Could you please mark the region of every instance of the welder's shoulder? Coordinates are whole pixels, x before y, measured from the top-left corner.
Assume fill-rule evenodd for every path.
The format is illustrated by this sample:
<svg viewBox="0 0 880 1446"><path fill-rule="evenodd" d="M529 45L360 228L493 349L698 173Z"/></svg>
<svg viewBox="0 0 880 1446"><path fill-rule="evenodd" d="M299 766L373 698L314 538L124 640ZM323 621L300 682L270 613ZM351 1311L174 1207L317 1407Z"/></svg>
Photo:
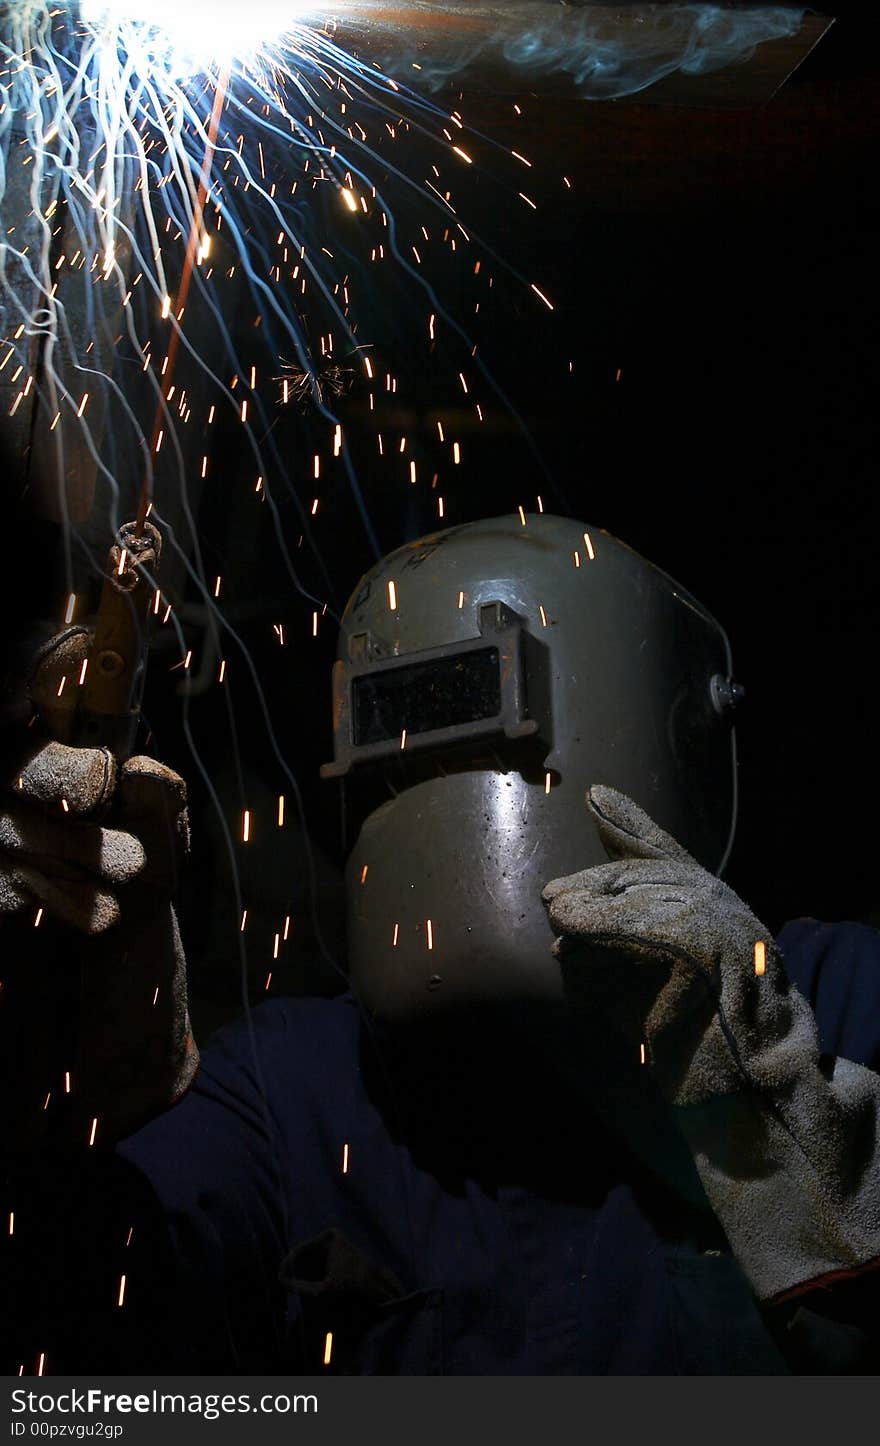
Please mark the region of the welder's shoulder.
<svg viewBox="0 0 880 1446"><path fill-rule="evenodd" d="M328 1039L355 1042L359 1034L360 1013L356 1002L349 993L332 997L280 997L255 1006L244 1016L218 1029L208 1040L202 1051L203 1056L231 1059L246 1057L255 1045L264 1059L271 1060L288 1057L291 1044L308 1053L322 1049Z"/></svg>
<svg viewBox="0 0 880 1446"><path fill-rule="evenodd" d="M244 1101L252 1096L272 1111L319 1086L326 1087L328 1076L337 1079L346 1072L346 1067L356 1068L360 1030L360 1012L350 994L331 998L279 998L257 1006L244 1017L216 1031L201 1049L201 1065L196 1081L196 1090L219 1100L234 1097Z"/></svg>
<svg viewBox="0 0 880 1446"><path fill-rule="evenodd" d="M279 1156L318 1158L311 1136L321 1134L321 1124L338 1113L346 1093L357 1089L358 1009L346 996L336 999L277 999L254 1008L247 1016L216 1031L201 1048L201 1064L191 1088L177 1104L122 1143L116 1153L145 1173L163 1196L178 1196L189 1178L203 1192L206 1183L240 1176L252 1188L264 1175L267 1192L274 1177L274 1160Z"/></svg>
<svg viewBox="0 0 880 1446"><path fill-rule="evenodd" d="M880 1071L880 931L870 925L854 922L824 922L810 918L799 918L786 923L777 937L788 977L810 1003L816 1016L821 1047L825 1053L838 1055Z"/></svg>
<svg viewBox="0 0 880 1446"><path fill-rule="evenodd" d="M203 1134L226 1133L234 1124L243 1133L270 1138L282 1121L304 1104L309 1096L326 1097L328 1080L332 1086L356 1072L360 1019L358 1009L349 996L334 998L283 998L261 1004L237 1020L218 1029L200 1047L200 1065L191 1087L178 1103L138 1134L163 1136L188 1131Z"/></svg>

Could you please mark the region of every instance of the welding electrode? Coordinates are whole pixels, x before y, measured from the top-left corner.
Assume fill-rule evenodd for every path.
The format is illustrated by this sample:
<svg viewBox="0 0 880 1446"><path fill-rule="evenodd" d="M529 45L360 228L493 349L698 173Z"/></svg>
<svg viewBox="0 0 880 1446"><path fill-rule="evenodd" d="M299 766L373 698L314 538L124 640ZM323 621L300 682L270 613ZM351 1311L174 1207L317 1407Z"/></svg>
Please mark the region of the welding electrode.
<svg viewBox="0 0 880 1446"><path fill-rule="evenodd" d="M147 520L139 526L135 523L124 524L109 550L91 650L83 686L76 739L83 746L106 746L122 761L132 753L146 666L150 604L155 594L155 577L161 549L161 533Z"/></svg>

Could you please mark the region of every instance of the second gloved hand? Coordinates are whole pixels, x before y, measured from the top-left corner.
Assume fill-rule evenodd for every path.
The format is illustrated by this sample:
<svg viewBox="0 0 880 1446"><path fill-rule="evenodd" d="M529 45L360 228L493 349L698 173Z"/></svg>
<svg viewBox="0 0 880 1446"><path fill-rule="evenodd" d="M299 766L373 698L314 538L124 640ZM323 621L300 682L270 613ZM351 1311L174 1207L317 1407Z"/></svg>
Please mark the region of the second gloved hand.
<svg viewBox="0 0 880 1446"><path fill-rule="evenodd" d="M190 845L185 784L177 774L152 758L134 757L118 765L108 749L70 747L81 680L91 641L88 630L75 626L51 639L37 654L28 690L49 741L37 736L0 797L0 913L43 907L47 914L87 935L101 934L120 921L120 892L135 879L169 898L176 888L179 866Z"/></svg>
<svg viewBox="0 0 880 1446"><path fill-rule="evenodd" d="M108 749L76 748L50 740L28 757L0 802L0 912L11 913L24 908L44 908L49 915L88 935L101 934L120 921L120 892L135 879L149 883L171 896L180 859L186 850L188 835L185 788L180 777L154 760L137 756L118 767Z"/></svg>
<svg viewBox="0 0 880 1446"><path fill-rule="evenodd" d="M176 773L152 758L139 756L118 763L108 749L72 746L78 688L91 637L85 629L74 628L52 639L37 657L28 691L38 714L32 742L0 795L0 914L41 914L77 932L80 942L58 938L53 957L80 979L72 1119L75 1139L97 1118L102 1141L124 1134L180 1097L194 1077L199 1059L188 1018L185 958L171 899L190 843L185 783ZM29 1034L52 1035L53 994L43 992L36 955L18 946L16 972L30 976L18 995L31 1001L20 1023L26 1047L15 1056L27 1062ZM23 1119L42 1107L17 1068Z"/></svg>
<svg viewBox="0 0 880 1446"><path fill-rule="evenodd" d="M586 800L603 843L614 861L548 884L544 891L568 997L574 1006L613 1021L630 1051L640 1050L689 1148L707 1196L760 1299L770 1300L823 1279L861 1269L880 1259L880 1077L853 1062L821 1058L813 1015L805 999L789 984L772 937L735 893L703 868L633 802L613 789L595 786Z"/></svg>

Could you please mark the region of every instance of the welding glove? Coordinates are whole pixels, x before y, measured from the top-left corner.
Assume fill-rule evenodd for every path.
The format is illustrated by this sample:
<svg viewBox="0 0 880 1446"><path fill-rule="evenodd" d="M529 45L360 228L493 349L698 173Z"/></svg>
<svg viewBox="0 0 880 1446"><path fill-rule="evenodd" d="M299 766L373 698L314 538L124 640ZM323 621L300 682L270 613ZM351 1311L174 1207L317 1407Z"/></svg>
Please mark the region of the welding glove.
<svg viewBox="0 0 880 1446"><path fill-rule="evenodd" d="M157 760L138 756L118 764L107 748L80 748L60 740L72 737L81 673L92 640L87 629L73 628L52 639L37 656L28 688L41 727L0 801L0 915L38 909L89 939L75 954L83 960L80 1032L80 1068L75 1072L81 1115L100 1119L103 1137L121 1134L176 1099L189 1085L199 1061L187 1013L185 960L171 898L189 842L185 783Z"/></svg>
<svg viewBox="0 0 880 1446"><path fill-rule="evenodd" d="M731 889L705 870L623 793L595 785L586 798L604 847L614 861L547 884L544 892L568 998L576 1007L612 1020L634 1058L640 1055L669 1107L693 1158L703 1190L758 1298L768 1303L880 1262L880 1075L851 1062L820 1055L815 1021L807 1002L788 981L772 937Z"/></svg>

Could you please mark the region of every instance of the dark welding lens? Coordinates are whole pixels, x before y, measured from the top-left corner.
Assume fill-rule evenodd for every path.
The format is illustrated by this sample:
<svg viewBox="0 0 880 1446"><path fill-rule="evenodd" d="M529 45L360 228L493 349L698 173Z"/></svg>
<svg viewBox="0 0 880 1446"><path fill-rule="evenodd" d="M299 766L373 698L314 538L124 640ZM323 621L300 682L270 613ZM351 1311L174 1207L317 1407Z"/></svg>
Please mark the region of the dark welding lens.
<svg viewBox="0 0 880 1446"><path fill-rule="evenodd" d="M409 735L495 718L501 711L501 685L498 647L487 647L443 658L436 658L358 676L352 681L353 744L361 746L401 737L404 728Z"/></svg>

